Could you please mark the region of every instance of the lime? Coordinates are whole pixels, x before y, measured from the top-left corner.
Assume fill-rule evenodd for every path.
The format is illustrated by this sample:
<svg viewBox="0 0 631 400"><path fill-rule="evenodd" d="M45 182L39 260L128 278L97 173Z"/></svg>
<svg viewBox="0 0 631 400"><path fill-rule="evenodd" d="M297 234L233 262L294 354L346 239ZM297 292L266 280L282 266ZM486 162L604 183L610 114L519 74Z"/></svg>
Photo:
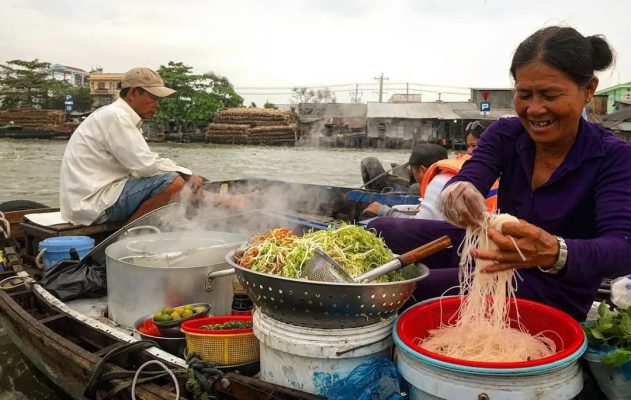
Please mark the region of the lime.
<svg viewBox="0 0 631 400"><path fill-rule="evenodd" d="M204 312L206 308L204 307L195 307L193 310L194 314L196 314Z"/></svg>
<svg viewBox="0 0 631 400"><path fill-rule="evenodd" d="M160 317L159 322L167 322L172 320L171 316L168 314L162 314Z"/></svg>
<svg viewBox="0 0 631 400"><path fill-rule="evenodd" d="M182 318L187 318L193 315L193 311L189 309L185 309L183 313L181 315Z"/></svg>
<svg viewBox="0 0 631 400"><path fill-rule="evenodd" d="M157 312L153 314L153 319L155 320L159 320L159 319L162 314L162 312L160 311Z"/></svg>

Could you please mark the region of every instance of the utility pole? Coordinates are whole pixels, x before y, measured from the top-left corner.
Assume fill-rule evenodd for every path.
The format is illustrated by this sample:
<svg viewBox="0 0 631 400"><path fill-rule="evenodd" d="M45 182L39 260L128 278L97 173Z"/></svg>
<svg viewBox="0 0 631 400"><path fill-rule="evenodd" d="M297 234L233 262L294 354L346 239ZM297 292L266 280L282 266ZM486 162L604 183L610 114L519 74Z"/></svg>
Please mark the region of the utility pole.
<svg viewBox="0 0 631 400"><path fill-rule="evenodd" d="M358 102L359 104L358 91L358 84L356 83L355 91L353 99L353 103L357 104Z"/></svg>
<svg viewBox="0 0 631 400"><path fill-rule="evenodd" d="M385 79L382 72L381 75L378 77L373 78L376 80L379 80L379 103L383 102L382 101L383 91L383 79L387 80L390 78L385 77Z"/></svg>

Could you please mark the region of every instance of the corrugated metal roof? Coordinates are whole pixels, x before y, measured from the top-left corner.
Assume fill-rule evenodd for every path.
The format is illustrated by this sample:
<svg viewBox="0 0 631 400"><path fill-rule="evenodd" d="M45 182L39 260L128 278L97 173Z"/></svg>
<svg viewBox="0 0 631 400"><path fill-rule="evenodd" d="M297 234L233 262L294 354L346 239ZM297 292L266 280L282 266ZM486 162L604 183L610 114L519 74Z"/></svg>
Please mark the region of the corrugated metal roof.
<svg viewBox="0 0 631 400"><path fill-rule="evenodd" d="M317 104L307 103L300 103L298 106L298 112L302 120L308 119L327 118L366 118L366 104L336 103Z"/></svg>
<svg viewBox="0 0 631 400"><path fill-rule="evenodd" d="M457 105L461 107L463 103L367 103L367 118L390 118L413 119L440 119L444 120L453 119L461 119L461 117L453 111L453 107Z"/></svg>
<svg viewBox="0 0 631 400"><path fill-rule="evenodd" d="M631 108L627 108L619 111L601 116L602 120L602 125L607 128L618 131L622 131L626 129L628 125L627 121L631 120Z"/></svg>
<svg viewBox="0 0 631 400"><path fill-rule="evenodd" d="M472 110L455 110L456 113L460 115L461 119L482 120L496 120L502 117L511 116L515 116L516 114L514 110L510 109L493 109L485 115L481 115L480 111L476 107Z"/></svg>

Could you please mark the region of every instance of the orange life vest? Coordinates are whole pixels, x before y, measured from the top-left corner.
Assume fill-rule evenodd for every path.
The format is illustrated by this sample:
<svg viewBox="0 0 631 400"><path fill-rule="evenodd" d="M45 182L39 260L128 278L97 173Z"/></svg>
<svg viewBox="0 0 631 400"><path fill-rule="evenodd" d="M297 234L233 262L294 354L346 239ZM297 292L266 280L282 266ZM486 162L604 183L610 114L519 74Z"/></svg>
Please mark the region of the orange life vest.
<svg viewBox="0 0 631 400"><path fill-rule="evenodd" d="M424 173L420 186L420 196L424 197L428 185L431 180L439 174L443 172L451 173L457 175L461 169L465 161L471 158L471 156L467 154L460 154L454 159L446 159L440 160L430 166ZM497 195L499 184L499 180L496 180L486 197L487 209L491 212L497 211Z"/></svg>

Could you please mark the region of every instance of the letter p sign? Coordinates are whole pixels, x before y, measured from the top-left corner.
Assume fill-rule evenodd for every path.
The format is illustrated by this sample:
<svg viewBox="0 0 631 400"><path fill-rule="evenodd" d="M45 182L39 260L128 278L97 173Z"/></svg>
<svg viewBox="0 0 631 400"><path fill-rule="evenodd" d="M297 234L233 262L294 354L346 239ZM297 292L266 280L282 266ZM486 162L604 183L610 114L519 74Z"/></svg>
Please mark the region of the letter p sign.
<svg viewBox="0 0 631 400"><path fill-rule="evenodd" d="M480 105L480 112L489 112L491 108L491 106L490 102L481 102Z"/></svg>

